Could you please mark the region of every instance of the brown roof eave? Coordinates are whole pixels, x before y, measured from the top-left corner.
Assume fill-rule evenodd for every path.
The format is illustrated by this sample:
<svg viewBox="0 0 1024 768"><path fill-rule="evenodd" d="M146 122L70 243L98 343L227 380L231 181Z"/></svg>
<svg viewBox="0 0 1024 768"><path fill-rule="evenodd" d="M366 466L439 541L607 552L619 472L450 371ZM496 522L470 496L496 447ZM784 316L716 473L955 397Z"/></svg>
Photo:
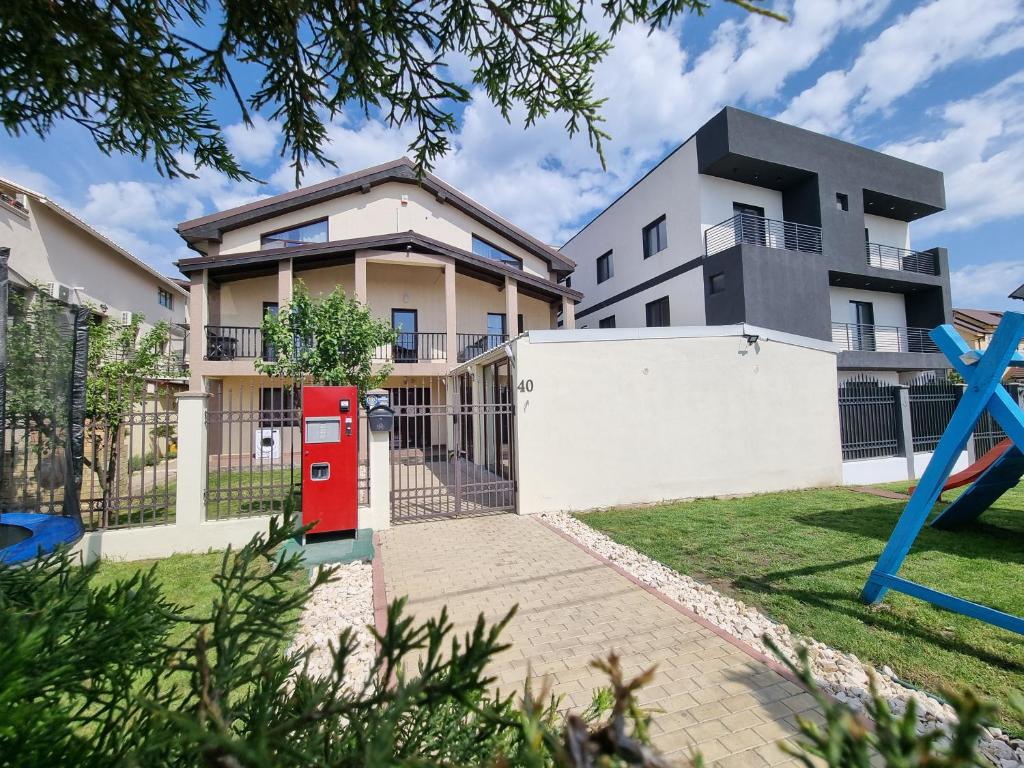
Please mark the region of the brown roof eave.
<svg viewBox="0 0 1024 768"><path fill-rule="evenodd" d="M275 262L288 258L301 259L305 257L327 256L337 254L353 253L358 250L381 250L413 247L431 254L448 256L458 261L497 275L507 276L540 290L568 297L578 301L582 299L582 293L565 286L454 247L414 232L405 232L324 243L310 244L279 249L183 259L177 263L179 269L184 275L202 269L218 269L250 266L256 264Z"/></svg>

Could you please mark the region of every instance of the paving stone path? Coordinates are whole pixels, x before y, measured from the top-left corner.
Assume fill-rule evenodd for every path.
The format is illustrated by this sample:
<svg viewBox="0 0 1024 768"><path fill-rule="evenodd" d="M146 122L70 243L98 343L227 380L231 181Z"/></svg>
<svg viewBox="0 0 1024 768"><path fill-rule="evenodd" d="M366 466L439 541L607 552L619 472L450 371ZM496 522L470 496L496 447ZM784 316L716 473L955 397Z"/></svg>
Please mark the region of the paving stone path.
<svg viewBox="0 0 1024 768"><path fill-rule="evenodd" d="M471 627L481 612L490 620L498 619L517 603L520 608L504 637L513 647L497 658L491 670L504 690L520 689L528 673L535 679L534 691L544 675L568 707L581 709L589 703L593 690L607 682L589 663L612 648L620 654L628 675L657 663L657 675L639 699L654 712L653 741L663 751L682 760L696 747L709 763L722 766L798 765L777 746L796 734L796 713L821 721L810 695L769 667L532 518L512 514L398 526L380 535L386 598L409 596L409 611L422 618L437 614L445 603L459 633Z"/></svg>

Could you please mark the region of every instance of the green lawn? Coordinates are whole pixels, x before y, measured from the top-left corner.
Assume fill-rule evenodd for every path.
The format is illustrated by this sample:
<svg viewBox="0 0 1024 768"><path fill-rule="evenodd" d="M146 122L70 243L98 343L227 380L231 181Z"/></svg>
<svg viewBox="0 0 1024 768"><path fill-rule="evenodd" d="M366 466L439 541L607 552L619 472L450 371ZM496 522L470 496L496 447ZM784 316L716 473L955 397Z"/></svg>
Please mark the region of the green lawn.
<svg viewBox="0 0 1024 768"><path fill-rule="evenodd" d="M1024 735L1024 719L1004 707L1010 691L1024 689L1024 638L890 591L880 608L862 605L858 595L903 507L903 503L839 488L782 493L727 500L709 499L654 507L595 512L579 516L588 524L666 564L760 608L769 616L800 632L880 666L888 665L904 680L933 691L969 686L1000 701L1002 726L1018 736ZM925 584L1017 615L1024 615L1024 485L1012 490L972 528L955 533L924 528L900 574Z"/></svg>

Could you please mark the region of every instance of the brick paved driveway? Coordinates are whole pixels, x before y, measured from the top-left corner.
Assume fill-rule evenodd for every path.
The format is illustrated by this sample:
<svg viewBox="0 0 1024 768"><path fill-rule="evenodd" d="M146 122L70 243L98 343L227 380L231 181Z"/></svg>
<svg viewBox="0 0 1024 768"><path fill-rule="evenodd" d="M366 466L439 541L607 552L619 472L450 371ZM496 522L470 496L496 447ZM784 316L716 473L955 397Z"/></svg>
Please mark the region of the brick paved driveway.
<svg viewBox="0 0 1024 768"><path fill-rule="evenodd" d="M564 694L566 705L579 709L589 703L592 690L606 682L588 663L612 648L621 654L627 674L657 663L657 675L640 700L654 712L654 741L663 751L683 759L693 745L718 766L758 766L796 763L778 749L778 742L796 734L795 713L817 717L810 696L762 663L650 593L535 520L513 514L400 526L381 533L381 551L387 600L408 595L410 611L421 617L435 615L446 603L458 631L471 627L480 612L493 621L517 603L520 608L505 637L514 646L499 657L492 670L505 690L521 688L529 670L536 680L547 674L555 693Z"/></svg>

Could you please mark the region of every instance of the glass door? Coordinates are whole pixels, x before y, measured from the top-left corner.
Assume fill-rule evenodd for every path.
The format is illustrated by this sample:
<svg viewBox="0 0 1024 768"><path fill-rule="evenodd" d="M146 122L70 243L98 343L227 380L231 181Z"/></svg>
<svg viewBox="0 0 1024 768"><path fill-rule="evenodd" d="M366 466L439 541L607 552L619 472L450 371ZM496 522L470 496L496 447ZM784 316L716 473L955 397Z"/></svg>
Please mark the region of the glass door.
<svg viewBox="0 0 1024 768"><path fill-rule="evenodd" d="M876 345L873 306L872 302L858 301L850 301L851 309L851 317L853 324L853 331L851 338L853 349L860 351L876 351Z"/></svg>
<svg viewBox="0 0 1024 768"><path fill-rule="evenodd" d="M392 326L397 332L397 337L395 342L393 358L395 362L417 362L418 358L417 327L417 310L403 309L392 309Z"/></svg>

